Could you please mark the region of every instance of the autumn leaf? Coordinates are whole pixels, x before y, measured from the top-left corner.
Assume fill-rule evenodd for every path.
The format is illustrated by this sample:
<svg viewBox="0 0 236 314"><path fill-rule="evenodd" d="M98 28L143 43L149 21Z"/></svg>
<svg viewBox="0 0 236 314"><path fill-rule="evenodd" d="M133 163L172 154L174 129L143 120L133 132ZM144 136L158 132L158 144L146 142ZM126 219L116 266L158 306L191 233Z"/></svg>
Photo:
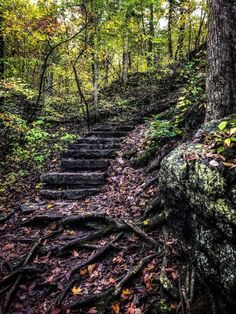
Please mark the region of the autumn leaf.
<svg viewBox="0 0 236 314"><path fill-rule="evenodd" d="M74 257L78 257L79 255L79 253L75 250L73 250L73 255Z"/></svg>
<svg viewBox="0 0 236 314"><path fill-rule="evenodd" d="M135 314L136 312L136 307L132 302L131 304L128 308L126 314Z"/></svg>
<svg viewBox="0 0 236 314"><path fill-rule="evenodd" d="M113 313L118 314L120 313L120 304L119 303L115 303L112 305L112 309Z"/></svg>
<svg viewBox="0 0 236 314"><path fill-rule="evenodd" d="M3 251L10 250L14 248L14 244L9 243L5 245L2 249Z"/></svg>
<svg viewBox="0 0 236 314"><path fill-rule="evenodd" d="M122 290L122 294L127 295L131 295L132 293L132 291L131 290L127 288L127 289Z"/></svg>
<svg viewBox="0 0 236 314"><path fill-rule="evenodd" d="M113 258L112 262L113 260L113 263L121 263L123 261L123 257L122 256L118 256L114 258Z"/></svg>
<svg viewBox="0 0 236 314"><path fill-rule="evenodd" d="M129 297L133 294L132 290L131 290L127 288L128 289L123 289L121 295L121 299L125 300L128 299L129 299Z"/></svg>
<svg viewBox="0 0 236 314"><path fill-rule="evenodd" d="M144 220L143 223L145 226L149 225L150 223L150 221L148 220Z"/></svg>
<svg viewBox="0 0 236 314"><path fill-rule="evenodd" d="M152 283L151 278L148 274L145 274L144 277L144 282L147 289L150 289L152 287Z"/></svg>
<svg viewBox="0 0 236 314"><path fill-rule="evenodd" d="M175 303L171 304L170 308L173 310L176 310L178 305L176 304L178 303Z"/></svg>
<svg viewBox="0 0 236 314"><path fill-rule="evenodd" d="M88 269L88 272L90 276L91 276L96 267L96 264L91 264L93 265L89 265L87 269Z"/></svg>
<svg viewBox="0 0 236 314"><path fill-rule="evenodd" d="M71 290L73 294L74 295L78 295L82 294L82 289L79 287L74 286Z"/></svg>
<svg viewBox="0 0 236 314"><path fill-rule="evenodd" d="M88 273L88 272L87 268L84 268L80 270L80 275L83 276Z"/></svg>
<svg viewBox="0 0 236 314"><path fill-rule="evenodd" d="M53 308L50 313L53 314L59 314L63 311L61 309L57 308Z"/></svg>
<svg viewBox="0 0 236 314"><path fill-rule="evenodd" d="M88 310L88 314L97 314L98 313L96 307L93 307Z"/></svg>
<svg viewBox="0 0 236 314"><path fill-rule="evenodd" d="M115 284L116 282L116 280L115 279L111 277L111 278L108 279L109 284Z"/></svg>

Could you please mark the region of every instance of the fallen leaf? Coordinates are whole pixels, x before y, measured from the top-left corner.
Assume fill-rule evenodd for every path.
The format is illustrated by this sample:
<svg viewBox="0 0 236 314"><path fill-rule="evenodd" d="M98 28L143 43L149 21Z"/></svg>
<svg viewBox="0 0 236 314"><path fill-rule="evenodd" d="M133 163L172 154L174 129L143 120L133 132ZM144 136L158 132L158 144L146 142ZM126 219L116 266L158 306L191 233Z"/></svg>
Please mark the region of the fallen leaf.
<svg viewBox="0 0 236 314"><path fill-rule="evenodd" d="M147 289L150 289L152 286L152 282L150 277L149 274L145 274L144 277L144 282Z"/></svg>
<svg viewBox="0 0 236 314"><path fill-rule="evenodd" d="M136 314L136 307L132 302L131 304L128 308L126 314Z"/></svg>
<svg viewBox="0 0 236 314"><path fill-rule="evenodd" d="M80 270L80 275L83 276L88 273L88 272L87 268L84 268Z"/></svg>
<svg viewBox="0 0 236 314"><path fill-rule="evenodd" d="M79 287L74 286L71 290L73 294L74 295L78 295L82 294L82 289Z"/></svg>
<svg viewBox="0 0 236 314"><path fill-rule="evenodd" d="M173 310L176 310L178 305L176 304L178 303L175 303L171 304L170 308Z"/></svg>
<svg viewBox="0 0 236 314"><path fill-rule="evenodd" d="M14 244L11 244L9 243L5 245L2 249L4 251L5 250L9 250L14 248Z"/></svg>
<svg viewBox="0 0 236 314"><path fill-rule="evenodd" d="M88 310L88 314L97 314L98 313L96 307L93 307Z"/></svg>
<svg viewBox="0 0 236 314"><path fill-rule="evenodd" d="M50 313L53 314L59 314L63 311L62 310L58 308L53 308L55 309L52 309Z"/></svg>
<svg viewBox="0 0 236 314"><path fill-rule="evenodd" d="M127 295L131 295L132 293L132 291L131 290L127 288L127 289L122 290L122 294Z"/></svg>
<svg viewBox="0 0 236 314"><path fill-rule="evenodd" d="M122 256L118 256L114 258L113 258L112 262L113 260L113 263L121 263L123 261L123 257Z"/></svg>
<svg viewBox="0 0 236 314"><path fill-rule="evenodd" d="M78 257L79 255L79 253L75 250L73 250L73 255L74 257Z"/></svg>
<svg viewBox="0 0 236 314"><path fill-rule="evenodd" d="M113 313L118 314L120 313L120 304L119 303L115 303L112 305L112 309Z"/></svg>
<svg viewBox="0 0 236 314"><path fill-rule="evenodd" d="M96 264L91 264L93 265L89 265L87 269L88 269L88 272L90 276L91 276L96 267Z"/></svg>

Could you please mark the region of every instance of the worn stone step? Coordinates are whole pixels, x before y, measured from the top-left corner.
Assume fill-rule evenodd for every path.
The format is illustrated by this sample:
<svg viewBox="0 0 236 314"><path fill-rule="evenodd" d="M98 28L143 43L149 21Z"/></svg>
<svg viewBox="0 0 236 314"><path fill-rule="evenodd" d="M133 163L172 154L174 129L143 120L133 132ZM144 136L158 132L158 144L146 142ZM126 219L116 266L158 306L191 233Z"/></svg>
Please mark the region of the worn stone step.
<svg viewBox="0 0 236 314"><path fill-rule="evenodd" d="M79 158L92 159L107 158L111 158L114 154L114 150L109 149L95 150L84 150L80 149L82 150L68 150L61 154L62 158L74 158L78 159Z"/></svg>
<svg viewBox="0 0 236 314"><path fill-rule="evenodd" d="M62 159L61 164L62 171L63 170L67 171L78 170L102 170L106 171L109 166L109 160L105 159L84 159L80 160L72 159Z"/></svg>
<svg viewBox="0 0 236 314"><path fill-rule="evenodd" d="M42 175L41 177L41 181L47 186L81 186L85 187L90 186L97 186L105 184L105 173L101 172L83 172L77 173L65 172L63 173L47 173Z"/></svg>
<svg viewBox="0 0 236 314"><path fill-rule="evenodd" d="M68 149L76 150L87 149L113 149L118 148L119 144L117 143L94 143L90 144L84 143L80 143L82 144L70 144L68 147Z"/></svg>
<svg viewBox="0 0 236 314"><path fill-rule="evenodd" d="M119 138L124 137L128 134L126 132L110 131L111 132L107 131L108 132L102 131L93 131L87 134L88 137L93 137L108 138L112 137L115 138Z"/></svg>
<svg viewBox="0 0 236 314"><path fill-rule="evenodd" d="M111 131L124 132L128 132L133 130L134 128L133 126L125 125L121 126L117 125L109 125L105 126L99 126L92 129L92 132L97 131Z"/></svg>
<svg viewBox="0 0 236 314"><path fill-rule="evenodd" d="M100 191L100 189L94 189L96 188L92 189L70 189L64 190L48 189L44 189L40 191L40 195L46 199L50 199L52 200L56 199L73 200L80 200L88 197L94 195L98 194Z"/></svg>
<svg viewBox="0 0 236 314"><path fill-rule="evenodd" d="M86 137L84 138L79 139L75 142L78 144L117 144L122 140L119 138L115 138L109 137L103 138L95 137L97 138Z"/></svg>

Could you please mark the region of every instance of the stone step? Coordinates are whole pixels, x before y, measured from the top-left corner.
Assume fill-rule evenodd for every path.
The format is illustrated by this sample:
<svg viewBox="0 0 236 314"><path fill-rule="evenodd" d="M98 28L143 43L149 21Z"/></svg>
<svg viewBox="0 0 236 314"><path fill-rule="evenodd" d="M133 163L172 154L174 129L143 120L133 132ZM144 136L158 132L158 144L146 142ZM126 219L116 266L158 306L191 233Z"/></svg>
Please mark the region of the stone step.
<svg viewBox="0 0 236 314"><path fill-rule="evenodd" d="M62 159L61 164L61 169L64 171L83 170L107 170L109 166L109 160L105 159L84 159L80 160L70 159Z"/></svg>
<svg viewBox="0 0 236 314"><path fill-rule="evenodd" d="M117 143L96 143L90 144L82 143L80 144L70 144L68 147L69 150L73 150L90 149L102 149L100 150L107 149L113 149L118 148L119 144Z"/></svg>
<svg viewBox="0 0 236 314"><path fill-rule="evenodd" d="M92 159L107 158L111 158L114 154L114 150L109 149L95 150L75 150L71 149L73 150L68 150L61 154L62 158L74 158L78 159L79 158Z"/></svg>
<svg viewBox="0 0 236 314"><path fill-rule="evenodd" d="M48 189L44 189L40 191L40 195L46 199L57 200L55 199L74 200L80 200L88 197L94 195L98 194L100 191L100 189L94 189L70 189L64 190Z"/></svg>
<svg viewBox="0 0 236 314"><path fill-rule="evenodd" d="M111 131L115 132L113 131L120 132L129 132L133 130L135 128L132 126L126 125L122 126L121 124L121 126L117 125L108 125L106 126L99 126L95 128L92 129L92 132L97 131Z"/></svg>
<svg viewBox="0 0 236 314"><path fill-rule="evenodd" d="M77 140L76 143L79 144L117 144L122 140L119 138L114 138L110 137L102 138L95 137L97 138L86 137L88 138L82 138Z"/></svg>
<svg viewBox="0 0 236 314"><path fill-rule="evenodd" d="M119 138L124 137L128 134L126 132L110 131L111 132L107 131L108 132L102 131L93 131L89 133L88 132L87 136L90 137L109 138L111 137L115 138Z"/></svg>
<svg viewBox="0 0 236 314"><path fill-rule="evenodd" d="M73 186L80 187L78 186L87 187L97 186L105 184L105 173L101 172L88 172L70 173L72 172L57 173L53 172L55 173L47 173L42 175L41 178L41 182L42 182L47 186Z"/></svg>

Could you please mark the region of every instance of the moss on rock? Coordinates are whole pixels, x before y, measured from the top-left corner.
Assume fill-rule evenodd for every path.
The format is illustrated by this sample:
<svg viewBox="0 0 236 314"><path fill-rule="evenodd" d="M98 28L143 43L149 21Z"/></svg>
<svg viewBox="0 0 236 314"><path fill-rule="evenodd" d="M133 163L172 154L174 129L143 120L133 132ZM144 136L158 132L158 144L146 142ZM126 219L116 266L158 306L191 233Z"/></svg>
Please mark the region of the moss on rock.
<svg viewBox="0 0 236 314"><path fill-rule="evenodd" d="M204 145L197 143L187 143L180 146L174 150L162 161L160 173L160 188L165 206L174 210L174 224L181 234L186 246L189 256L195 263L199 272L205 280L210 286L227 295L227 299L231 299L235 297L236 278L236 249L235 245L236 217L236 190L235 185L236 181L235 170L226 168L222 162L212 162L212 158L207 158ZM213 130L218 123L208 124L203 128L204 132Z"/></svg>

